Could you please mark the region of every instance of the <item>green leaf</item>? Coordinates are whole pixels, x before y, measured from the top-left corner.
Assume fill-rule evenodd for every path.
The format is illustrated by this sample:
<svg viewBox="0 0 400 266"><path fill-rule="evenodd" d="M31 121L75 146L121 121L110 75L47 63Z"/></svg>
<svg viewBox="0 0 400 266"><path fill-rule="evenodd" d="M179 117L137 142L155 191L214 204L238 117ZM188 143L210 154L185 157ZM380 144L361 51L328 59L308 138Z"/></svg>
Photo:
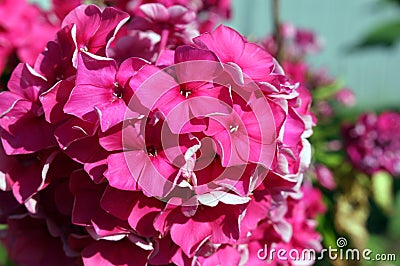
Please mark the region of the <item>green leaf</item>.
<svg viewBox="0 0 400 266"><path fill-rule="evenodd" d="M382 210L388 214L391 214L393 211L393 194L392 190L393 186L393 177L388 173L384 171L381 171L374 174L371 179L372 183L371 184L372 188L373 198L376 203Z"/></svg>
<svg viewBox="0 0 400 266"><path fill-rule="evenodd" d="M341 82L337 81L334 82L334 83L324 86L319 87L314 90L313 91L313 100L317 101L318 100L327 100L331 98L339 89L343 87Z"/></svg>
<svg viewBox="0 0 400 266"><path fill-rule="evenodd" d="M400 239L400 193L398 193L395 200L394 207L394 214L391 218L390 216L389 225L389 234L395 239Z"/></svg>
<svg viewBox="0 0 400 266"><path fill-rule="evenodd" d="M396 44L396 42L400 41L400 20L398 19L396 20L387 22L376 27L369 32L352 50L356 50L360 48L366 48L379 46L388 47L392 46Z"/></svg>
<svg viewBox="0 0 400 266"><path fill-rule="evenodd" d="M385 4L395 4L400 7L400 0L381 0L381 2L383 2Z"/></svg>
<svg viewBox="0 0 400 266"><path fill-rule="evenodd" d="M0 244L0 265L9 266L11 266L12 265L8 258L7 253L4 247Z"/></svg>

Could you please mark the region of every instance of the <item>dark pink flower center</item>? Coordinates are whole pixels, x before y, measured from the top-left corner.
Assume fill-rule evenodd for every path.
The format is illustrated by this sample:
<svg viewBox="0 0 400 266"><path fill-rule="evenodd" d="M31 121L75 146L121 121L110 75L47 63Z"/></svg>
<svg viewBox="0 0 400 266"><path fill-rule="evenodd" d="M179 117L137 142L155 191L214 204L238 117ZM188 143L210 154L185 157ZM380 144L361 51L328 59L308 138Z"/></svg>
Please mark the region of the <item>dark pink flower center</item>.
<svg viewBox="0 0 400 266"><path fill-rule="evenodd" d="M186 98L188 98L192 93L192 91L187 89L181 88L180 89L180 94Z"/></svg>
<svg viewBox="0 0 400 266"><path fill-rule="evenodd" d="M121 99L123 95L123 91L121 87L119 86L118 82L114 82L113 96L117 98Z"/></svg>
<svg viewBox="0 0 400 266"><path fill-rule="evenodd" d="M157 155L157 149L154 145L150 145L146 147L147 154L151 157L156 157Z"/></svg>
<svg viewBox="0 0 400 266"><path fill-rule="evenodd" d="M237 130L238 132L239 126L240 125L231 124L229 127L230 134L231 133L235 133Z"/></svg>

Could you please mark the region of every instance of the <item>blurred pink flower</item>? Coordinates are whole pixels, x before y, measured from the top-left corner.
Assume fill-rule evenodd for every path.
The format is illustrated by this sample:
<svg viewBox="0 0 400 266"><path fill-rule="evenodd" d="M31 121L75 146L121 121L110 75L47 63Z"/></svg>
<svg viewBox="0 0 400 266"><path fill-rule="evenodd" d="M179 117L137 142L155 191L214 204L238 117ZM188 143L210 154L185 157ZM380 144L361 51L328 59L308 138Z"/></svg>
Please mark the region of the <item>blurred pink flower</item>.
<svg viewBox="0 0 400 266"><path fill-rule="evenodd" d="M370 175L381 170L387 171L394 176L400 175L400 139L398 134L394 133L400 131L400 114L396 112L387 111L378 115L371 113L362 114L358 119L355 124L345 126L343 132L346 150L351 161L356 167Z"/></svg>

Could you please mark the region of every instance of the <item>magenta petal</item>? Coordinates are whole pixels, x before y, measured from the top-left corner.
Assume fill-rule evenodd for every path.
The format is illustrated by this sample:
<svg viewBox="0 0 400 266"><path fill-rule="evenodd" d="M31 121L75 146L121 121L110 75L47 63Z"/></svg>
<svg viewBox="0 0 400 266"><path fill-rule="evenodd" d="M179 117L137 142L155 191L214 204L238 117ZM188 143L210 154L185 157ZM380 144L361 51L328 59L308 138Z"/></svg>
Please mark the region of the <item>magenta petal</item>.
<svg viewBox="0 0 400 266"><path fill-rule="evenodd" d="M38 108L30 101L26 100L22 98L17 94L6 91L0 93L1 100L0 103L0 127L9 132L12 130L9 128L20 120L25 118L29 118L36 115L31 110Z"/></svg>
<svg viewBox="0 0 400 266"><path fill-rule="evenodd" d="M163 202L155 198L149 198L145 196L141 193L141 195L138 195L132 205L132 209L128 219L128 223L142 236L147 237L153 237L158 235L153 226L153 223L156 217L161 211L163 207Z"/></svg>
<svg viewBox="0 0 400 266"><path fill-rule="evenodd" d="M129 124L127 123L122 129L122 139L123 149L126 150L139 150L144 151L145 144L145 140L143 134L143 129L142 127L146 121L144 119L142 120L138 120L133 124Z"/></svg>
<svg viewBox="0 0 400 266"><path fill-rule="evenodd" d="M14 107L17 102L21 100L26 100L20 97L22 96L11 92L3 91L0 94L2 101L0 101L0 119L3 119L5 115L11 111ZM30 108L26 108L26 110L30 110Z"/></svg>
<svg viewBox="0 0 400 266"><path fill-rule="evenodd" d="M85 46L89 45L90 38L95 34L99 27L101 22L101 10L97 6L93 5L81 5L70 12L64 19L61 27L63 28L68 25L72 24L76 24L76 31L77 33L76 40L78 44L78 49Z"/></svg>
<svg viewBox="0 0 400 266"><path fill-rule="evenodd" d="M15 197L20 203L26 202L28 200L39 191L45 188L47 185L46 181L50 178L48 175L50 173L49 169L54 160L58 153L59 152L55 151L48 156L45 160L43 165L41 162L37 161L26 167L15 167L10 174L12 177L16 177L16 179L12 189Z"/></svg>
<svg viewBox="0 0 400 266"><path fill-rule="evenodd" d="M190 104L190 109L192 113L195 117L200 117L218 115L229 115L232 111L232 107L222 100L214 97L200 96L202 97L195 97L191 98L189 102ZM215 88L213 89L209 89L212 90L221 91ZM212 92L209 93L212 95Z"/></svg>
<svg viewBox="0 0 400 266"><path fill-rule="evenodd" d="M116 62L112 59L97 56L87 53L81 53L78 57L78 68L76 81L76 85L72 91L69 99L64 108L65 112L81 118L88 113L94 111L94 107L102 104L105 102L111 102L114 98L113 91L117 69Z"/></svg>
<svg viewBox="0 0 400 266"><path fill-rule="evenodd" d="M88 226L92 225L92 220L95 215L100 211L98 206L98 202L102 194L105 187L104 184L96 185L92 182L85 172L81 170L77 170L71 174L70 182L69 186L72 193L75 197L72 218L72 223L79 225L84 225Z"/></svg>
<svg viewBox="0 0 400 266"><path fill-rule="evenodd" d="M54 237L50 234L48 226L45 219L40 219L34 218L28 215L18 215L14 216L10 216L8 220L8 228L7 233L2 236L2 242L8 246L9 256L16 265L37 265L48 266L52 265L65 266L73 265L79 262L75 259L67 256L63 248L63 244L60 238Z"/></svg>
<svg viewBox="0 0 400 266"><path fill-rule="evenodd" d="M84 169L86 173L90 176L93 181L97 184L101 183L104 179L104 173L107 169L107 166L106 153L100 153L99 152L98 157L93 157L91 161L84 164Z"/></svg>
<svg viewBox="0 0 400 266"><path fill-rule="evenodd" d="M90 51L97 54L106 55L108 47L121 27L127 22L129 18L129 14L126 13L120 10L116 9L112 7L106 7L103 11L101 15L101 21L100 25L95 34L90 41ZM105 49L105 51L101 50Z"/></svg>
<svg viewBox="0 0 400 266"><path fill-rule="evenodd" d="M156 66L170 66L174 64L174 58L175 50L169 50L168 49L161 51L161 52L158 57L156 62Z"/></svg>
<svg viewBox="0 0 400 266"><path fill-rule="evenodd" d="M168 8L168 10L170 18L170 22L174 24L187 24L195 20L196 18L196 14L193 10L189 10L185 7L181 5L173 5Z"/></svg>
<svg viewBox="0 0 400 266"><path fill-rule="evenodd" d="M187 123L192 119L190 112L189 101L179 101L179 99L175 98L174 97L175 101L171 101L167 103L162 103L164 104L159 103L161 108L165 109L170 110L168 113L164 113L165 116L166 114L166 120L172 132L176 134L185 133L187 133L182 131L185 125L188 127ZM190 126L189 129L191 129Z"/></svg>
<svg viewBox="0 0 400 266"><path fill-rule="evenodd" d="M283 220L275 223L274 224L274 228L277 232L282 238L285 242L289 242L291 238L293 233L293 229L291 225L291 224L284 220Z"/></svg>
<svg viewBox="0 0 400 266"><path fill-rule="evenodd" d="M206 33L199 36L194 39L195 44L202 48L207 48L215 53L222 62L235 62L237 58L239 58L243 51L245 46L245 39L237 32L231 28L221 25L211 33Z"/></svg>
<svg viewBox="0 0 400 266"><path fill-rule="evenodd" d="M56 141L54 137L54 130L53 126L44 121L44 119L39 117L34 117L32 118L19 120L18 122L10 127L11 134L5 131L1 132L2 142L5 150L7 154L27 154L39 151L40 150L56 146Z"/></svg>
<svg viewBox="0 0 400 266"><path fill-rule="evenodd" d="M23 203L37 193L39 189L43 183L42 175L41 173L42 169L39 163L36 162L28 167L21 168L23 167L18 167L14 168L10 174L12 177L16 177L15 183L12 188L13 193L16 200L21 204Z"/></svg>
<svg viewBox="0 0 400 266"><path fill-rule="evenodd" d="M235 132L231 133L230 131L231 125L233 125L233 120L232 116L214 116L210 117L209 124L206 134L210 136L218 142L217 151L220 154L222 166L227 167L237 165L245 164L248 162L250 151L249 141L248 136L245 135L246 132L241 129ZM236 120L234 126L237 126L239 128L244 128L244 125L240 123L242 121Z"/></svg>
<svg viewBox="0 0 400 266"><path fill-rule="evenodd" d="M268 76L273 68L274 64L273 63L273 57L267 52L263 49L257 45L252 43L246 43L242 56L236 62L242 69L245 74L252 79L256 81L260 81L265 80L266 76ZM254 64L255 61L258 64Z"/></svg>
<svg viewBox="0 0 400 266"><path fill-rule="evenodd" d="M218 61L218 59L213 52L206 50L197 49L190 46L179 46L175 52L176 73L178 78L179 83L183 83L197 81L204 81L202 82L212 81L216 77L222 72L222 65Z"/></svg>
<svg viewBox="0 0 400 266"><path fill-rule="evenodd" d="M113 59L104 57L97 56L91 53L81 52L78 58L78 68L76 80L76 85L91 85L95 87L104 88L112 88L114 84L115 80L115 76L117 72L117 67L116 63Z"/></svg>
<svg viewBox="0 0 400 266"><path fill-rule="evenodd" d="M167 21L169 18L169 14L168 10L164 5L156 3L152 3L148 4L142 4L140 7L140 9L146 16L155 21Z"/></svg>
<svg viewBox="0 0 400 266"><path fill-rule="evenodd" d="M185 223L181 224L174 224L171 228L171 237L173 241L181 247L183 251L188 257L192 257L199 248L202 243L206 240L209 239L212 233L212 228L208 222L196 221L192 219L188 219ZM187 232L191 232L190 236L187 235Z"/></svg>
<svg viewBox="0 0 400 266"><path fill-rule="evenodd" d="M105 150L110 151L122 151L123 149L123 138L121 126L123 125L117 125L106 132L104 133L100 133L99 136L99 142L100 144Z"/></svg>
<svg viewBox="0 0 400 266"><path fill-rule="evenodd" d="M143 167L138 178L138 183L146 196L164 197L169 194L173 187L174 180L178 173L178 169L171 166L169 162L165 161L159 154L155 160L150 160L146 153L141 160L137 161L137 157L138 153L128 152L126 155L129 162L129 168L137 173L138 168L133 164L137 164L136 162L143 162Z"/></svg>
<svg viewBox="0 0 400 266"><path fill-rule="evenodd" d="M76 141L93 135L96 129L96 128L93 124L79 119L72 116L71 118L67 120L59 126L57 128L54 133L55 136L61 148L64 149L68 148L70 144Z"/></svg>
<svg viewBox="0 0 400 266"><path fill-rule="evenodd" d="M134 89L135 93L134 97L145 107L150 110L154 109L156 103L159 99L163 95L173 88L177 86L177 84L173 77L169 75L165 72L156 67L152 66L145 65L130 81L130 86ZM135 106L130 106L131 108L135 108Z"/></svg>
<svg viewBox="0 0 400 266"><path fill-rule="evenodd" d="M110 128L114 126L123 121L127 107L125 103L122 99L118 99L112 102L106 102L100 105L97 105L95 108L99 117L101 130L104 132L108 130Z"/></svg>
<svg viewBox="0 0 400 266"><path fill-rule="evenodd" d="M91 112L95 112L95 107L111 100L112 96L112 91L108 89L101 88L89 85L76 85L73 90L70 97L64 108L64 112L75 116L82 119L85 119L85 115Z"/></svg>
<svg viewBox="0 0 400 266"><path fill-rule="evenodd" d="M235 248L227 245L220 248L214 254L209 257L205 258L201 265L205 266L224 265L240 265L241 257L241 253Z"/></svg>
<svg viewBox="0 0 400 266"><path fill-rule="evenodd" d="M144 65L149 64L149 62L141 58L135 57L131 57L122 62L120 66L116 75L116 79L119 85L123 88L127 83L132 76L144 66Z"/></svg>
<svg viewBox="0 0 400 266"><path fill-rule="evenodd" d="M149 263L152 265L167 265L171 263L171 259L177 251L179 247L175 244L173 242L169 235L168 235L160 239L157 239L154 246L154 250L151 254L149 258ZM178 265L186 265L182 263L176 263L176 261L174 262Z"/></svg>
<svg viewBox="0 0 400 266"><path fill-rule="evenodd" d="M103 209L112 215L122 220L127 220L130 214L132 209L133 203L139 196L142 192L136 192L120 190L116 189L112 187L108 186L105 190L102 197L100 205ZM117 198L122 199L116 205L115 199Z"/></svg>
<svg viewBox="0 0 400 266"><path fill-rule="evenodd" d="M147 258L150 252L140 248L129 240L125 238L123 240L117 241L109 241L101 240L93 243L85 248L82 252L83 261L86 266L104 266L121 265L119 266L146 265L147 263Z"/></svg>
<svg viewBox="0 0 400 266"><path fill-rule="evenodd" d="M11 182L10 178L9 173L11 169L18 165L17 157L13 156L9 156L5 154L4 150L1 143L0 144L0 190L7 191L11 189Z"/></svg>
<svg viewBox="0 0 400 266"><path fill-rule="evenodd" d="M289 108L288 113L285 124L285 132L283 142L284 143L289 146L296 146L299 141L305 129L305 125L303 120L297 112L291 108Z"/></svg>
<svg viewBox="0 0 400 266"><path fill-rule="evenodd" d="M32 68L26 64L20 63L14 70L8 82L8 87L10 91L27 99L33 102L37 101L40 94L46 87L47 84L46 79L39 74Z"/></svg>
<svg viewBox="0 0 400 266"><path fill-rule="evenodd" d="M133 191L138 190L138 185L136 181L142 170L145 159L145 154L142 152L127 152L127 158L135 157L132 166L135 166L135 168L131 167L131 165L128 166L125 159L125 155L122 153L111 154L107 159L108 170L104 174L107 179L112 187L123 190L128 190Z"/></svg>
<svg viewBox="0 0 400 266"><path fill-rule="evenodd" d="M100 160L106 156L107 152L100 146L97 135L92 137L88 137L72 142L68 147L64 149L64 152L72 159L78 162L83 164L96 162Z"/></svg>
<svg viewBox="0 0 400 266"><path fill-rule="evenodd" d="M67 101L74 86L74 84L68 81L62 80L54 85L54 86L47 91L40 95L40 100L42 104L45 117L47 122L55 124L68 117L63 110L64 106Z"/></svg>

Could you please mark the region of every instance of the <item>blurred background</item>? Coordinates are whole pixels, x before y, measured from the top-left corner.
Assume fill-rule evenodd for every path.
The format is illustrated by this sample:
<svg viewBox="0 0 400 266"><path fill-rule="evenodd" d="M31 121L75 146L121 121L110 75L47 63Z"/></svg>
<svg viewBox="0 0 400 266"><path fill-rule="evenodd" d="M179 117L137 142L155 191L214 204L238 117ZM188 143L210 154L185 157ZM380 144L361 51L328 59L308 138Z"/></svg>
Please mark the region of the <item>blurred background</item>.
<svg viewBox="0 0 400 266"><path fill-rule="evenodd" d="M311 29L322 40L323 48L321 52L308 58L312 66L316 67L320 66L328 68L330 73L341 80L355 92L357 100L357 110L369 109L373 110L391 106L398 106L400 102L400 94L399 90L400 80L399 68L400 58L400 46L395 41L392 46L377 45L367 49L353 49L358 43L374 29L388 24L387 29L383 28L382 33L387 32L388 37L383 36L382 39L389 38L396 33L390 26L390 22L399 21L400 13L395 3L391 4L390 1L364 0L353 0L349 1L343 0L330 1L310 0L295 1L291 0L280 0L280 11L281 21L292 23L297 27ZM259 0L233 0L233 17L230 25L246 36L253 37L262 37L272 32L271 1ZM398 33L397 37L393 36L394 41L400 36Z"/></svg>

